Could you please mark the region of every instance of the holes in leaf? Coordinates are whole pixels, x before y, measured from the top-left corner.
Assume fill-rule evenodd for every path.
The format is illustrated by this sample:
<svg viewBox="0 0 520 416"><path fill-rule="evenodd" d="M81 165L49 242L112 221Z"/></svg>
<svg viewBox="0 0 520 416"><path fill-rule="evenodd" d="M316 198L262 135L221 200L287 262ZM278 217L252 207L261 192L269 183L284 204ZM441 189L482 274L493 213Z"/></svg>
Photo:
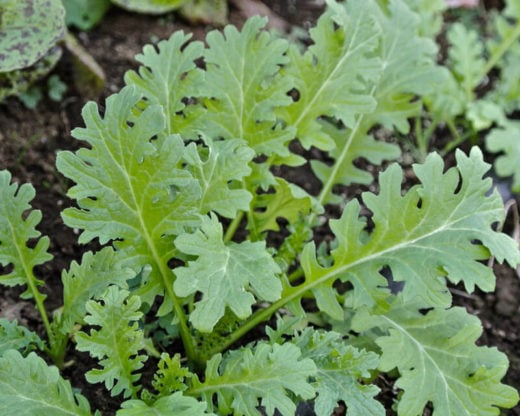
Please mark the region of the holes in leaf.
<svg viewBox="0 0 520 416"><path fill-rule="evenodd" d="M402 291L405 285L405 281L398 281L394 280L392 271L390 267L386 265L379 270L379 273L387 280L388 284L388 288L390 289L391 293L395 295L396 294Z"/></svg>
<svg viewBox="0 0 520 416"><path fill-rule="evenodd" d="M417 208L421 209L422 207L423 202L422 198L419 198L417 202Z"/></svg>
<svg viewBox="0 0 520 416"><path fill-rule="evenodd" d="M10 263L6 265L5 266L0 263L0 276L4 275L8 275L14 271L14 265L11 263Z"/></svg>
<svg viewBox="0 0 520 416"><path fill-rule="evenodd" d="M293 101L294 102L298 102L300 99L300 92L295 88L294 88L287 92L287 94Z"/></svg>
<svg viewBox="0 0 520 416"><path fill-rule="evenodd" d="M455 195L459 193L460 192L462 188L463 182L461 175L459 173L458 178L459 179L456 187L454 191L454 193Z"/></svg>

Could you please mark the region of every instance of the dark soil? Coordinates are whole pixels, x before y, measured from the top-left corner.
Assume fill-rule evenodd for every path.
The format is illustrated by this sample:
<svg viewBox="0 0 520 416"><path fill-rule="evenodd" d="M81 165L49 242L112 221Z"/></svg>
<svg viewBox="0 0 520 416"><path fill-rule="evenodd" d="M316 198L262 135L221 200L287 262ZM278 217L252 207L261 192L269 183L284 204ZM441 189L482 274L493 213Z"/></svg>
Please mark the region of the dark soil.
<svg viewBox="0 0 520 416"><path fill-rule="evenodd" d="M45 98L35 110L29 110L14 98L0 105L0 169L9 169L17 183L31 182L38 192L32 205L43 212L43 220L37 229L51 238L50 252L54 255L53 261L39 268L36 273L45 281L46 305L50 312L62 305L61 270L68 268L70 261L80 259L84 247L77 245L77 235L63 224L58 212L70 203L65 194L68 186L64 178L55 169L56 151L67 149L77 149L78 143L71 136L71 129L82 124L80 111L87 100L70 85L65 97L60 103ZM108 96L123 87L123 73L138 66L133 57L146 45L156 39L167 39L174 30L193 32L196 39L203 39L210 26L189 26L174 15L155 17L134 14L113 8L99 26L89 32L76 33L77 38L101 66L106 74L106 84L102 95L97 100L100 104ZM477 292L470 295L453 288L455 304L464 306L483 321L483 334L479 342L483 345L494 346L509 356L510 368L503 382L520 389L520 280L515 271L505 266L496 265L497 287L495 293L487 294ZM88 385L82 376L90 362L88 355L71 350L66 359L76 361L64 374L90 400L93 407L102 410L104 414L112 414L119 402L118 398L111 399L99 386ZM308 28L315 20L325 3L314 0L282 1L266 0L264 2L272 12L279 14L288 24ZM32 303L19 298L22 289L0 287L0 317L15 319L43 334L41 323ZM55 72L65 81L70 79L70 61L66 56L60 62ZM246 17L233 7L229 20L239 26ZM387 404L391 399L391 393L382 380L382 398ZM520 416L520 405L504 414ZM512 233L512 223L505 231Z"/></svg>

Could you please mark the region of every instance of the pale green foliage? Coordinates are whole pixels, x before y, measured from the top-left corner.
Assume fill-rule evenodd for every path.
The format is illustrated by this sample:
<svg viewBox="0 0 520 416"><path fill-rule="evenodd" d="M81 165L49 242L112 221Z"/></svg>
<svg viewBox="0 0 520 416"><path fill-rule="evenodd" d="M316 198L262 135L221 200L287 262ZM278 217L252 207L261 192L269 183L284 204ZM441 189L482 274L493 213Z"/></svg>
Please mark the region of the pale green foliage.
<svg viewBox="0 0 520 416"><path fill-rule="evenodd" d="M219 354L214 356L207 364L204 381L200 382L195 380L192 387L187 393L205 399L209 406L212 406L212 398L216 393L217 399L217 409L221 414L260 415L258 408L258 398L268 415L273 414L276 408L283 415L293 415L296 409L294 402L285 393L289 391L303 399L311 399L314 395L314 389L307 379L316 373L316 366L310 358L302 358L300 349L293 344L288 343L283 345L275 344L260 343L253 348L243 349L229 352L223 357Z"/></svg>
<svg viewBox="0 0 520 416"><path fill-rule="evenodd" d="M169 396L159 398L153 405L149 405L140 400L133 400L127 401L122 404L122 409L117 412L117 416L197 416L214 415L206 412L206 404L191 397L183 396L180 391Z"/></svg>
<svg viewBox="0 0 520 416"><path fill-rule="evenodd" d="M370 314L363 310L356 315L353 325L355 331L365 331L375 327L384 333L375 339L382 351L379 368L384 371L390 371L395 368L399 369L400 376L394 385L405 390L396 410L403 415L421 414L426 404L431 401L434 409L434 416L481 415L499 415L497 406L512 407L519 401L518 392L511 387L499 383L507 370L507 358L495 349L484 347L476 347L475 342L482 333L482 328L478 318L469 315L463 308L435 309L425 314L419 313L420 304L413 308L413 302L403 303L402 297L398 297L390 310L384 315Z"/></svg>
<svg viewBox="0 0 520 416"><path fill-rule="evenodd" d="M520 159L520 122L516 121L509 121L504 128L497 128L492 130L486 138L486 146L488 150L494 153L503 152L503 154L498 156L494 164L497 175L506 177L513 176L512 190L517 193L520 192L520 165L518 162Z"/></svg>
<svg viewBox="0 0 520 416"><path fill-rule="evenodd" d="M197 329L204 332L210 332L219 319L224 315L225 308L229 307L239 318L244 319L252 315L251 306L256 302L253 293L261 300L274 301L279 299L282 287L277 275L279 268L265 249L265 242L252 242L246 241L239 244L232 242L225 244L223 240L222 226L213 214L210 218L204 217L199 229L194 234L184 234L176 238L175 243L178 249L184 253L197 256L197 260L188 262L188 267L180 267L175 270L177 278L174 285L175 292L180 296L188 296L198 291L202 293L202 300L195 302L195 308L190 315L190 320Z"/></svg>
<svg viewBox="0 0 520 416"><path fill-rule="evenodd" d="M509 123L491 96L467 103L487 71L472 69L488 51L500 51L500 46L483 43L450 60L453 73L436 65L437 49L425 27L425 16L434 16L440 6L435 2L420 19L402 0L328 0L328 9L310 33L310 46L295 45L264 30L266 20L256 17L247 21L241 30L231 27L209 33L204 44L179 31L155 46L146 46L138 59L144 66L125 75L126 88L108 98L103 112L92 102L83 109L84 127L72 132L85 146L74 152L60 152L57 157L58 170L73 183L67 194L76 203L61 214L66 225L78 229L80 244L96 239L106 248L86 255L62 274L65 301L48 330L55 362L63 363L68 336L99 363L86 372L87 381L100 384L125 399L117 415L203 415L212 412L222 415L295 414L297 403L311 399L318 414L328 416L341 400L346 404L349 415L384 415L374 380L381 371L396 379L396 406L402 415L421 414L429 402L437 415L480 414L479 401L482 395L482 414L498 414L498 407L513 407L518 400L517 392L501 383L508 361L496 349L474 346L480 330L477 320L452 307L449 284L458 284L468 292L494 290L494 272L483 262L491 257L515 267L520 261L517 242L496 230L504 220L503 203L487 175L489 168L477 146L467 155L458 150L450 169L435 152L405 173L417 181L411 188L403 187L404 169L392 163L373 184L373 166L401 155L394 139L410 131L410 116L418 127L424 102L442 112L432 114L434 125L463 113L475 126ZM26 213L34 191L31 187L10 185L10 176L0 173L0 260L7 269L0 281L15 285L34 281L31 268L48 259L46 237L36 242L39 213ZM258 340L259 326L277 314L296 316L281 321L265 340ZM451 37L455 50L475 40L471 31L454 27ZM310 161L320 191L301 180L301 165L316 155L320 160ZM157 356L157 368L147 388L139 386L148 357ZM444 79L456 93L435 101ZM369 184L371 190L356 198L351 183ZM320 216L325 211L338 215L326 224ZM502 29L506 40L515 34L513 26ZM507 71L496 53L499 70ZM494 149L505 149L501 137ZM421 11L425 2L412 2ZM517 9L508 2L508 14ZM28 380L27 390L37 388ZM335 331L322 329L329 323Z"/></svg>
<svg viewBox="0 0 520 416"><path fill-rule="evenodd" d="M43 350L44 346L43 342L37 334L20 325L15 321L10 321L4 318L0 318L0 358L7 350L17 350L25 354L36 348Z"/></svg>
<svg viewBox="0 0 520 416"><path fill-rule="evenodd" d="M47 414L55 416L92 416L87 400L83 396L74 393L69 382L61 377L56 367L49 367L45 361L34 353L30 353L25 359L18 351L9 350L0 357L0 415L5 416L31 416Z"/></svg>
<svg viewBox="0 0 520 416"><path fill-rule="evenodd" d="M129 296L129 292L111 285L99 301L88 301L86 305L87 315L84 322L101 328L91 329L88 335L80 330L76 336L78 350L87 351L94 357L100 359L99 363L102 368L89 370L86 374L87 380L91 383L98 383L103 382L113 396L123 393L124 397L134 396L139 387L135 385L141 375L133 373L142 368L148 356L138 353L144 348L143 333L138 327L138 321L143 314L138 310L141 305L140 300L137 296Z"/></svg>
<svg viewBox="0 0 520 416"><path fill-rule="evenodd" d="M302 254L302 265L307 280L298 291L313 289L319 309L341 321L344 309L337 302L332 283L337 279L350 282L354 290L347 295L349 305L355 307L366 305L385 310L390 295L386 279L378 272L385 267L390 267L394 281L405 281L402 296L408 302L418 297L425 307L448 307L451 303L451 297L446 285L446 278L454 283L463 282L469 293L477 286L486 292L494 289L493 271L478 261L488 258L490 252L502 262L505 258L511 265L520 261L520 255L513 240L493 230L491 224L504 219L502 201L497 192L485 196L491 185L491 179L482 179L488 169L479 150L474 147L469 158L457 151L457 167L444 172L441 157L432 153L424 165L414 165L414 170L421 183L402 195L401 191L402 171L396 164L392 166L380 176L380 194L363 193L363 201L373 215L374 230L368 235L365 230L366 222L359 214L360 207L357 199L348 203L340 219L331 221L330 226L338 241L337 247L332 252L333 266L322 267L316 259L314 243L307 245ZM287 292L294 292L296 288L289 288Z"/></svg>
<svg viewBox="0 0 520 416"><path fill-rule="evenodd" d="M0 171L0 214L0 265L12 267L11 272L7 267L0 276L0 283L7 286L26 285L27 289L21 296L25 298L36 298L43 301L46 296L39 292L38 287L44 283L34 276L33 268L48 261L53 258L48 252L49 238L45 236L40 238L40 232L35 229L41 219L41 212L33 209L26 218L23 214L31 208L29 203L34 197L35 191L32 185L26 183L21 186L11 183L11 174L6 171ZM27 242L36 240L34 247L28 247Z"/></svg>

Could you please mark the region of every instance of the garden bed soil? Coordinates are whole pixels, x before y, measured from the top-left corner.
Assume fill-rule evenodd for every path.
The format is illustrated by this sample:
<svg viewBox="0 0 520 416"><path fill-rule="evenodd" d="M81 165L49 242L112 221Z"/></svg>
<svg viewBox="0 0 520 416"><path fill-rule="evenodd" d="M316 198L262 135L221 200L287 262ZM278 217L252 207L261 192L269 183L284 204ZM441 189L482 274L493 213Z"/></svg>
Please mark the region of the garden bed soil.
<svg viewBox="0 0 520 416"><path fill-rule="evenodd" d="M66 196L68 182L55 169L56 151L77 148L79 143L71 137L71 129L82 124L81 109L87 100L70 85L63 101L57 102L45 99L32 111L13 98L0 105L0 169L8 169L17 183L31 182L38 193L32 205L43 212L43 220L37 228L51 239L50 252L55 256L53 260L37 269L37 275L45 281L46 305L50 312L59 307L62 299L61 270L67 269L71 261L79 259L85 248L77 244L77 234L63 224L59 212L70 203ZM101 106L105 98L122 88L124 71L138 67L134 57L144 45L158 39L167 39L176 29L194 33L194 38L202 40L211 26L189 26L174 15L155 17L136 14L113 8L99 26L88 32L74 33L80 42L104 70L106 77L105 89L97 101ZM495 347L509 356L510 367L503 382L520 389L520 280L515 271L506 266L494 265L497 280L495 292L467 294L453 287L454 301L482 319L483 331L479 344ZM76 363L64 372L74 387L79 387L95 408L102 410L104 415L113 414L119 403L119 398L112 398L102 389L86 383L83 376L90 363L88 355L70 349L67 359ZM265 4L271 12L278 14L288 27L294 25L306 28L311 26L323 7L322 2L314 0L282 1L265 0ZM14 319L43 334L41 322L31 302L19 299L22 289L0 287L0 317ZM55 72L65 81L70 80L70 60L66 56L60 62ZM229 21L239 27L245 18L244 13L232 6ZM379 383L382 388L381 398L388 406L394 394L382 378ZM306 178L303 171L297 182L308 184L312 191L313 177ZM520 416L520 406L503 413ZM512 221L508 221L505 232L513 233ZM337 408L340 415L343 409Z"/></svg>

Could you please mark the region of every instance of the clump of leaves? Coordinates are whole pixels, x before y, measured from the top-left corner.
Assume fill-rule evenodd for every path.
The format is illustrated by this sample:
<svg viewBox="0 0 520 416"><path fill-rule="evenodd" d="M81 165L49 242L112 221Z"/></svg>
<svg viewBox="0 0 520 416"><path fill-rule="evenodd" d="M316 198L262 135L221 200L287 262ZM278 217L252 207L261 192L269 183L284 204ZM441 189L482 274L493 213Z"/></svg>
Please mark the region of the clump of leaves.
<svg viewBox="0 0 520 416"><path fill-rule="evenodd" d="M496 277L483 261L492 256L515 267L520 261L517 243L494 227L504 220L503 202L486 174L489 169L478 147L456 154L456 164L446 170L442 158L434 152L413 168L418 184L403 190L403 169L394 162L378 176L379 193L364 192L358 200L341 191L353 185L374 183L375 178L355 162L362 158L376 166L401 155L398 145L374 138L375 127L387 129L387 136L410 131L409 119L422 111L421 96L432 93L443 72L434 61L438 50L431 39L420 35L420 21L402 0L329 2L327 11L310 31L311 45L304 49L264 30L266 20L252 17L240 31L232 26L208 34L205 45L179 31L155 46L146 46L137 58L142 67L125 75L126 87L108 98L102 115L93 101L83 108L84 127L73 130L74 137L87 145L79 150L59 152L56 168L73 183L67 194L77 205L62 212L64 223L80 232L80 244L97 239L104 248L86 254L63 273L64 306L49 320L33 267L49 260L47 239L35 230L42 214L30 208L33 186L11 184L9 172L0 172L0 263L5 268L0 280L5 285L28 285L24 296L34 298L49 333L44 347L59 367L63 365L66 345L72 337L78 349L89 353L98 365L85 373L88 382L102 384L111 395L122 397L118 415L220 415L294 414L298 401L313 400L316 414L329 415L340 400L352 415L385 415L385 407L376 400L375 374L384 373L394 381L398 414L421 414L429 403L438 415L495 415L518 402L518 391L501 383L509 362L498 350L474 344L482 330L479 320L453 304L448 284L459 284L469 291L493 291ZM77 414L90 414L90 406L62 378L27 346L41 347L40 342L18 341L20 332L10 328L0 334L16 334L0 360L0 410L23 409L29 399L33 409L70 409ZM305 183L294 183L278 173L306 164L316 176L321 190L309 195ZM340 217L328 221L330 243L316 246L318 225L323 233L324 209L331 204L342 209ZM311 161L295 150L298 146L320 150L323 158ZM152 365L152 356L159 360L152 382L142 377L144 365Z"/></svg>
<svg viewBox="0 0 520 416"><path fill-rule="evenodd" d="M65 36L65 12L60 0L0 0L0 102L10 95L18 95L26 90L35 82L49 73L61 57L61 47L57 44Z"/></svg>

